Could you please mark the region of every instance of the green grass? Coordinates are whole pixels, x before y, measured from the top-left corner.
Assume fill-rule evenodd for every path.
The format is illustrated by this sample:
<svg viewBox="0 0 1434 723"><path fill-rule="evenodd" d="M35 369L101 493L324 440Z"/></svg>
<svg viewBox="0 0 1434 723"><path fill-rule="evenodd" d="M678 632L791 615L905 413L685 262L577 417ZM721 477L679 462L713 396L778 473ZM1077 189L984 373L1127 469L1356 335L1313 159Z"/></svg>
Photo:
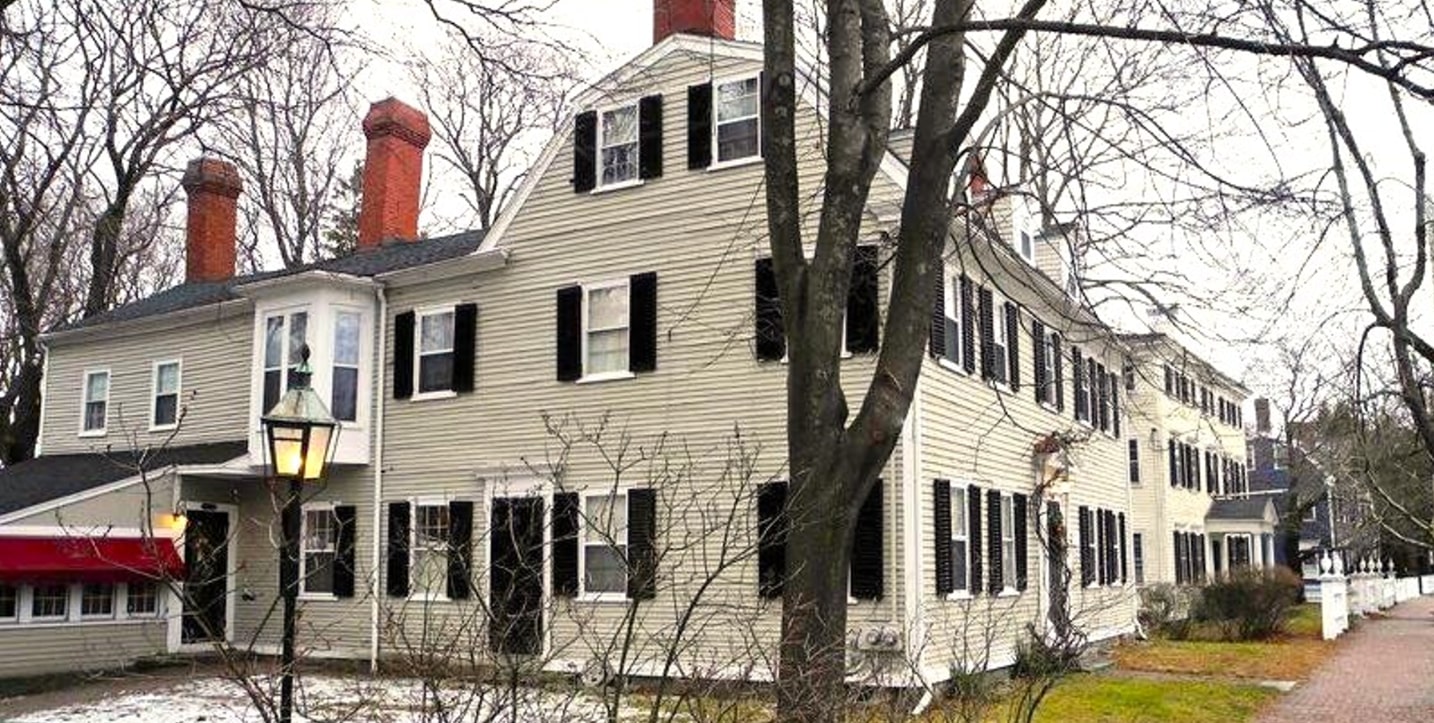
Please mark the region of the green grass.
<svg viewBox="0 0 1434 723"><path fill-rule="evenodd" d="M1301 604L1293 609L1287 620L1286 635L1293 638L1305 638L1318 640L1322 639L1322 613L1319 604Z"/></svg>
<svg viewBox="0 0 1434 723"><path fill-rule="evenodd" d="M1182 723L1236 723L1253 719L1262 706L1277 695L1277 691L1249 684L1213 681L1151 679L1102 674L1075 676L1057 686L1038 710L1036 720L1043 723L1151 721L1178 721Z"/></svg>

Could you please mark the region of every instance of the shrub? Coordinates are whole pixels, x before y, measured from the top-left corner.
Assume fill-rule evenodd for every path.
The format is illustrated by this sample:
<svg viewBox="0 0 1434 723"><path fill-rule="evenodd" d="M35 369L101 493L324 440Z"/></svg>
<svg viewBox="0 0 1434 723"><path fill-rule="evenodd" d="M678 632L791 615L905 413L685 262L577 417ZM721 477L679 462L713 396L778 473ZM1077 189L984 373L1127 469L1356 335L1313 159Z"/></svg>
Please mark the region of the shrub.
<svg viewBox="0 0 1434 723"><path fill-rule="evenodd" d="M1140 588L1140 601L1139 620L1142 626L1148 633L1157 634L1177 640L1187 638L1190 632L1189 613L1199 597L1199 589L1166 583L1157 583Z"/></svg>
<svg viewBox="0 0 1434 723"><path fill-rule="evenodd" d="M1238 569L1206 585L1197 604L1192 609L1193 617L1217 625L1227 640L1260 640L1267 639L1282 631L1289 611L1298 602L1302 584L1301 579L1286 567L1277 567L1263 570L1245 568Z"/></svg>

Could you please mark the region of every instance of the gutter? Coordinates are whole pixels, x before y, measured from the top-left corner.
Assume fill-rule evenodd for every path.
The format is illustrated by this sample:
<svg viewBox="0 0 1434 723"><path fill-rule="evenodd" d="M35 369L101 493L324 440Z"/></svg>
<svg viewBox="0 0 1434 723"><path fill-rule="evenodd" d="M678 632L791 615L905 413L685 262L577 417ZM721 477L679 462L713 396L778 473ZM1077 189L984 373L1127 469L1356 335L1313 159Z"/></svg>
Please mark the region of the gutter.
<svg viewBox="0 0 1434 723"><path fill-rule="evenodd" d="M370 673L378 673L380 607L379 586L381 545L380 540L382 485L384 469L383 463L386 395L383 388L383 361L386 357L387 331L387 311L388 305L385 287L381 284L376 286L379 303L377 358L375 380L376 402L374 432L374 491L372 505L372 566L370 578L371 622L370 658Z"/></svg>

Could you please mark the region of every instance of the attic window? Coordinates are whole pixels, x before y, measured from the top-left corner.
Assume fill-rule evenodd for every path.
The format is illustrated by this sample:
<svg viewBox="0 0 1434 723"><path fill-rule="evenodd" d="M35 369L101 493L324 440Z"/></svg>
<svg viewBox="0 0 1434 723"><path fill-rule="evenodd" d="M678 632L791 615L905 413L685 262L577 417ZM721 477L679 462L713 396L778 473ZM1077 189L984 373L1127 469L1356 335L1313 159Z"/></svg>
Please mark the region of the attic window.
<svg viewBox="0 0 1434 723"><path fill-rule="evenodd" d="M638 109L635 104L616 109L602 112L600 116L600 185L606 186L629 182L638 179Z"/></svg>
<svg viewBox="0 0 1434 723"><path fill-rule="evenodd" d="M715 135L717 150L717 164L759 155L760 98L759 93L760 84L757 76L716 84Z"/></svg>
<svg viewBox="0 0 1434 723"><path fill-rule="evenodd" d="M1034 245L1032 237L1030 233L1024 230L1019 232L1019 253L1028 262L1034 262Z"/></svg>

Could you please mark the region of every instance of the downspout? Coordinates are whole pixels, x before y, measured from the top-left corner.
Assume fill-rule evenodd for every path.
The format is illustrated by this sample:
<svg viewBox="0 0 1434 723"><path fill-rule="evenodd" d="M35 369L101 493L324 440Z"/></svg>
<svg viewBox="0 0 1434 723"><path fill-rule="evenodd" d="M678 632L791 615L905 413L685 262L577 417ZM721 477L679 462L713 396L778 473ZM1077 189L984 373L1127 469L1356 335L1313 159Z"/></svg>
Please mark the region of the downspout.
<svg viewBox="0 0 1434 723"><path fill-rule="evenodd" d="M905 607L906 649L911 661L917 683L926 692L911 715L920 715L932 700L932 691L923 671L923 659L925 655L925 632L922 611L921 570L921 551L920 472L922 463L920 445L923 438L921 433L922 383L918 378L907 421L902 430L902 489L905 539L903 546L906 552L903 560ZM892 524L896 523L896 515L893 509ZM893 600L893 615L897 611Z"/></svg>
<svg viewBox="0 0 1434 723"><path fill-rule="evenodd" d="M382 494L385 409L385 397L382 371L387 351L387 306L386 287L380 284L377 289L379 304L378 339L373 388L376 394L374 430L374 490L372 506L372 573L370 577L371 623L370 658L370 673L378 673L380 608L379 585L381 548L379 531L381 526Z"/></svg>

